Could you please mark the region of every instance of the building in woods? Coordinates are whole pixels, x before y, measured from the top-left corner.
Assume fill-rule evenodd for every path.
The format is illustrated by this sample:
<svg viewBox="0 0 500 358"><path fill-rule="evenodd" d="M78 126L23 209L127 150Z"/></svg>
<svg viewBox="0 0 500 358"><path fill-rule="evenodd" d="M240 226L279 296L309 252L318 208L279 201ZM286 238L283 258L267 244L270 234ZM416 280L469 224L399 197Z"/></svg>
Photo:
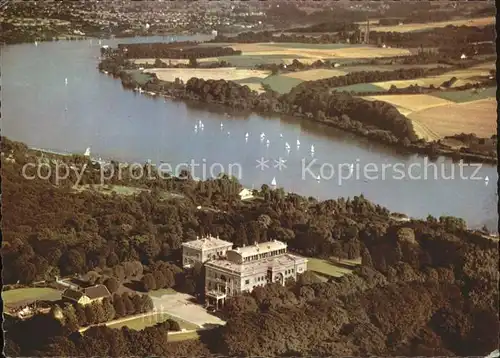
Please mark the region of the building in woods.
<svg viewBox="0 0 500 358"><path fill-rule="evenodd" d="M68 288L62 292L62 298L64 299L82 305L90 304L96 301L102 302L103 299L107 297L111 297L110 293L106 286L100 284L81 289Z"/></svg>
<svg viewBox="0 0 500 358"><path fill-rule="evenodd" d="M194 266L194 264L198 263L202 264L209 260L213 260L221 257L225 257L228 250L232 249L233 243L209 236L207 237L199 238L196 240L186 242L182 244L183 266L184 268L188 268Z"/></svg>
<svg viewBox="0 0 500 358"><path fill-rule="evenodd" d="M205 265L205 293L208 303L213 304L217 307L220 303L224 303L226 297L237 295L246 292L251 292L255 287L262 286L272 282L277 282L284 285L287 279L291 279L296 280L298 274L305 272L307 269L307 259L287 252L287 244L275 240L238 248L227 251L227 257L223 259L208 261Z"/></svg>

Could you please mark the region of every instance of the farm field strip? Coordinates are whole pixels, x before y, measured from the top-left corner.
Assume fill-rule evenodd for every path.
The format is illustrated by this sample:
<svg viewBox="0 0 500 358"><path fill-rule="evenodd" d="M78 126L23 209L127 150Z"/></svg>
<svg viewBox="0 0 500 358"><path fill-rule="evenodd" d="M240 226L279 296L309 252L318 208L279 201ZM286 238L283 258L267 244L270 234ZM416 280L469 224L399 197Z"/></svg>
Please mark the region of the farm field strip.
<svg viewBox="0 0 500 358"><path fill-rule="evenodd" d="M430 128L434 132L441 137L447 136L459 133L474 133L481 137L489 137L496 133L496 112L497 106L496 99L492 98L463 103L455 103L429 108L411 113L408 118Z"/></svg>
<svg viewBox="0 0 500 358"><path fill-rule="evenodd" d="M401 25L381 26L374 24L370 23L370 29L373 31L398 32L408 32L425 30L429 30L434 28L438 28L445 27L449 25L460 26L470 26L483 27L488 25L495 24L495 17L483 17L481 18L458 20L443 21L439 22L423 23L405 24ZM361 26L366 26L366 22L360 22Z"/></svg>
<svg viewBox="0 0 500 358"><path fill-rule="evenodd" d="M155 73L160 80L174 82L176 77L186 82L192 77L202 78L206 80L211 79L216 80L223 79L227 81L231 81L238 80L250 77L256 77L265 78L270 75L270 71L251 70L243 69L238 69L233 67L228 68L202 69L193 69L191 68L187 69L167 68L147 70L144 72Z"/></svg>
<svg viewBox="0 0 500 358"><path fill-rule="evenodd" d="M453 102L444 99L429 95L425 94L403 94L399 95L390 95L370 96L362 97L363 99L372 100L376 100L383 101L413 112L433 107L438 106L453 104Z"/></svg>
<svg viewBox="0 0 500 358"><path fill-rule="evenodd" d="M333 77L338 76L343 76L347 73L343 70L329 69L311 69L311 70L292 72L282 74L282 76L293 78L305 81L310 81Z"/></svg>

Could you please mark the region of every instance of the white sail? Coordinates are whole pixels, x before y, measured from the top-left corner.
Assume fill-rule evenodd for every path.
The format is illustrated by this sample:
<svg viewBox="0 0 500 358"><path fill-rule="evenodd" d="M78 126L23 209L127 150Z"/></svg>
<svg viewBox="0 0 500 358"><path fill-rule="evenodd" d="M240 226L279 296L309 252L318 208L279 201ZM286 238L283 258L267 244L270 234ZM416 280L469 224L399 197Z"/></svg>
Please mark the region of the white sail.
<svg viewBox="0 0 500 358"><path fill-rule="evenodd" d="M311 150L310 148L311 153L314 153L315 152L314 145L311 145Z"/></svg>
<svg viewBox="0 0 500 358"><path fill-rule="evenodd" d="M269 147L270 144L270 140L267 140L266 143Z"/></svg>
<svg viewBox="0 0 500 358"><path fill-rule="evenodd" d="M88 147L85 152L84 155L85 156L90 156L90 152L91 148L89 147Z"/></svg>
<svg viewBox="0 0 500 358"><path fill-rule="evenodd" d="M300 142L297 138L297 143L296 141L297 146L300 146Z"/></svg>
<svg viewBox="0 0 500 358"><path fill-rule="evenodd" d="M249 133L248 132L245 134L245 138L248 138L249 137Z"/></svg>
<svg viewBox="0 0 500 358"><path fill-rule="evenodd" d="M280 138L283 138L283 134L281 132L280 134Z"/></svg>
<svg viewBox="0 0 500 358"><path fill-rule="evenodd" d="M288 150L290 147L290 146L287 141L285 144L285 146Z"/></svg>
<svg viewBox="0 0 500 358"><path fill-rule="evenodd" d="M65 79L65 85L69 84L68 83L68 79L66 77Z"/></svg>
<svg viewBox="0 0 500 358"><path fill-rule="evenodd" d="M274 176L271 182L271 185L274 186L278 185L277 184L275 177Z"/></svg>

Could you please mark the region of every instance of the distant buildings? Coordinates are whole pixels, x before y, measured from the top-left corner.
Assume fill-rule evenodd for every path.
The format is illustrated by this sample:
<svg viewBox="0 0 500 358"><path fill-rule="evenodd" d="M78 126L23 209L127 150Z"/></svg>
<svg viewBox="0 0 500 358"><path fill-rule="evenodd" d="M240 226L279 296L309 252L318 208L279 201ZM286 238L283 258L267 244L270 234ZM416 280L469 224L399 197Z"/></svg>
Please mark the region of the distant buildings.
<svg viewBox="0 0 500 358"><path fill-rule="evenodd" d="M255 287L263 286L274 281L284 285L287 279L297 280L297 274L307 271L307 259L287 252L287 244L276 240L232 249L233 244L229 242L215 238L206 238L188 242L183 244L183 261L184 267L189 267L196 262L204 263L205 269L205 295L207 302L217 306L224 303L225 298L243 293L252 291Z"/></svg>

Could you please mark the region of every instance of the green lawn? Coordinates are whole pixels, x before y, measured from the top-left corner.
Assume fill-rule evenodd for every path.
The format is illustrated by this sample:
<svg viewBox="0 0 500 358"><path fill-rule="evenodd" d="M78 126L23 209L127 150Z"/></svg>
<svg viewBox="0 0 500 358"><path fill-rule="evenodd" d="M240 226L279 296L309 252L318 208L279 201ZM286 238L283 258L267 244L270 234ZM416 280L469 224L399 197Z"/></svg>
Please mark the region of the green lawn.
<svg viewBox="0 0 500 358"><path fill-rule="evenodd" d="M46 300L55 301L61 299L61 292L57 290L50 288L20 288L6 291L2 291L2 297L4 304L12 304L18 302L32 300L30 301L39 300Z"/></svg>
<svg viewBox="0 0 500 358"><path fill-rule="evenodd" d="M166 288L168 289L162 289L151 291L148 294L153 297L161 297L165 295L175 294L178 292L170 288Z"/></svg>
<svg viewBox="0 0 500 358"><path fill-rule="evenodd" d="M168 339L169 342L174 342L178 341L194 339L198 339L199 337L198 331L197 333L196 331L194 332L181 333L169 334Z"/></svg>
<svg viewBox="0 0 500 358"><path fill-rule="evenodd" d="M496 96L496 87L489 87L484 90L476 93L472 90L456 91L438 91L431 93L431 95L437 97L455 102L460 103L478 100L485 99L490 97L495 98Z"/></svg>
<svg viewBox="0 0 500 358"><path fill-rule="evenodd" d="M122 327L126 326L131 329L137 330L141 330L147 327L152 326L158 323L163 322L170 318L178 322L181 328L182 329L191 330L198 329L198 326L182 320L174 318L169 315L165 313L156 313L145 317L141 317L109 325L107 326L110 328L114 328L118 329Z"/></svg>
<svg viewBox="0 0 500 358"><path fill-rule="evenodd" d="M271 87L271 89L281 94L288 93L294 87L298 85L303 82L302 80L290 77L278 75L272 75L262 80L262 83L267 84Z"/></svg>
<svg viewBox="0 0 500 358"><path fill-rule="evenodd" d="M323 275L334 277L340 277L344 275L352 272L352 270L337 266L331 263L327 260L315 258L308 258L308 270L314 271Z"/></svg>
<svg viewBox="0 0 500 358"><path fill-rule="evenodd" d="M381 92L385 92L386 90L380 87L370 83L361 83L357 84L345 86L334 88L334 90L341 92L348 92L352 91L357 92L375 92L373 93Z"/></svg>

